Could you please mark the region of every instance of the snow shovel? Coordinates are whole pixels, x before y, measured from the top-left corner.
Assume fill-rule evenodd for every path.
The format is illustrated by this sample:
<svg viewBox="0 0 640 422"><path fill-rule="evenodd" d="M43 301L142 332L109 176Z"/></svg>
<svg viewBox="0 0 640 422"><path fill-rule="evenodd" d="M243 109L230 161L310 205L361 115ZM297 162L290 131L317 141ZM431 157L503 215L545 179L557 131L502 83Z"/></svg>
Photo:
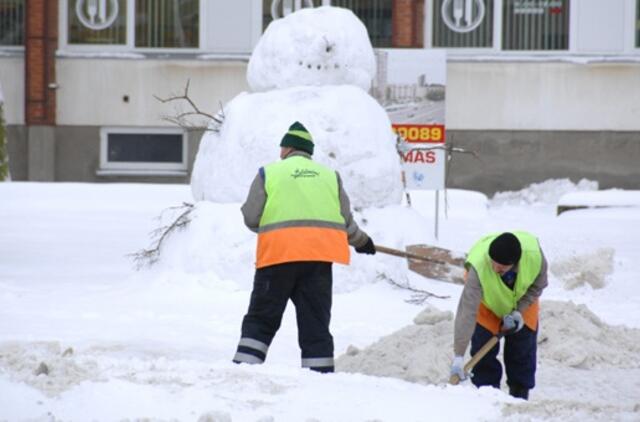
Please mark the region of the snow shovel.
<svg viewBox="0 0 640 422"><path fill-rule="evenodd" d="M516 331L514 329L507 331L502 331L490 338L470 359L464 366L463 369L465 374L470 373L477 363L498 343L501 338ZM452 385L457 385L461 381L458 375L456 373L450 377L449 382Z"/></svg>
<svg viewBox="0 0 640 422"><path fill-rule="evenodd" d="M408 260L409 269L425 277L456 284L464 284L464 264L465 258L447 249L421 244L407 246L407 252L382 246L376 244L376 251L395 256L407 258Z"/></svg>

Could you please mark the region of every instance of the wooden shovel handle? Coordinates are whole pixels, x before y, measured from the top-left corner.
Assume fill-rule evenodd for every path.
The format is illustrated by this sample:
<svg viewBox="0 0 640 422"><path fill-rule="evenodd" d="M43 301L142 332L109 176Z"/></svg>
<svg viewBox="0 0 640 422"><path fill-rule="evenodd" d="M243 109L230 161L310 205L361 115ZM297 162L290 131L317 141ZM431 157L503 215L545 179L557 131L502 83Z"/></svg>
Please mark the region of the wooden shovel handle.
<svg viewBox="0 0 640 422"><path fill-rule="evenodd" d="M375 245L376 251L383 253L400 257L408 258L430 262L443 265L449 265L446 262L439 260L434 259L421 255L411 253L379 245Z"/></svg>
<svg viewBox="0 0 640 422"><path fill-rule="evenodd" d="M497 343L502 336L503 335L495 335L488 340L471 358L464 366L464 370L465 374L470 372L475 366ZM449 384L456 385L461 381L458 375L455 374L450 377Z"/></svg>

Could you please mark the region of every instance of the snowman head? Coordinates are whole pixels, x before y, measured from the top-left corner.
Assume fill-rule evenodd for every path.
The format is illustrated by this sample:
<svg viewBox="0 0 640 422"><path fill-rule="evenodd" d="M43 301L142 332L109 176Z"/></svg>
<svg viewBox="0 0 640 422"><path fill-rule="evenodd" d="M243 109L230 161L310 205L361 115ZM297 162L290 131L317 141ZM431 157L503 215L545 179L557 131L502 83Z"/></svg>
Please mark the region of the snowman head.
<svg viewBox="0 0 640 422"><path fill-rule="evenodd" d="M362 23L349 9L325 6L317 8L305 8L274 21L269 25L258 43L251 57L248 68L247 77L249 84L254 91L265 91L300 86L345 85L356 85L367 91L375 74L375 58L366 28Z"/></svg>

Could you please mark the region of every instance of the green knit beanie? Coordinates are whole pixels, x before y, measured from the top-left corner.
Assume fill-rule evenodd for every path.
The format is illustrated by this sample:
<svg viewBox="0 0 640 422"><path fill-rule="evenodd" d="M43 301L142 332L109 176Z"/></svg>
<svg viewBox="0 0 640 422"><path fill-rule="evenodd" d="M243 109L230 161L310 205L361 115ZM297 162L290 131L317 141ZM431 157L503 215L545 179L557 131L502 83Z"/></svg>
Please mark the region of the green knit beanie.
<svg viewBox="0 0 640 422"><path fill-rule="evenodd" d="M311 135L301 123L296 121L289 128L289 129L282 139L280 146L283 147L289 147L306 152L313 155L314 145Z"/></svg>

